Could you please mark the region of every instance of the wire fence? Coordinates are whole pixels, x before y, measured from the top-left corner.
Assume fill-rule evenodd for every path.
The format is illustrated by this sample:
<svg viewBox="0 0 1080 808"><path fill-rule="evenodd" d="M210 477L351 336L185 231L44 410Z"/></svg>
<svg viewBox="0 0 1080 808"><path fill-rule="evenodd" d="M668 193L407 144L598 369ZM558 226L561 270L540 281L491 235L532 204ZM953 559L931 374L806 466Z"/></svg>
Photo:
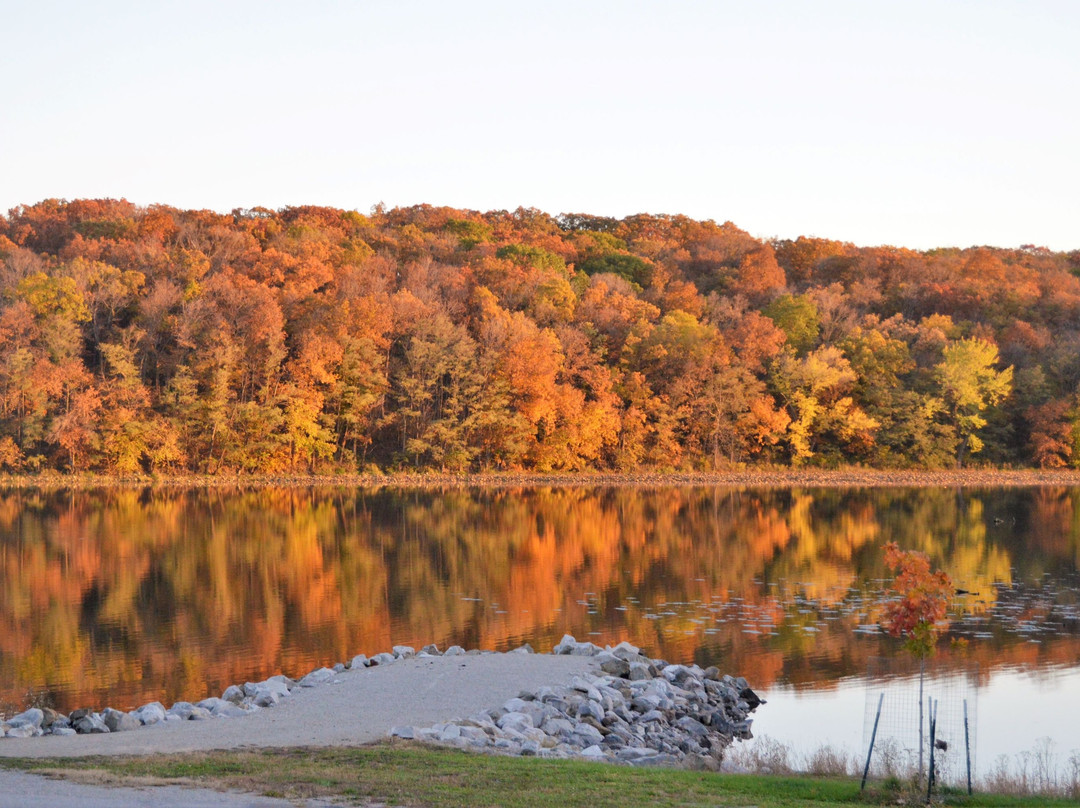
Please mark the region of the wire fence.
<svg viewBox="0 0 1080 808"><path fill-rule="evenodd" d="M938 783L967 787L969 767L973 778L976 770L978 699L978 668L960 671L937 666L929 659L921 673L918 663L887 658L872 658L868 669L862 752L864 762L874 736L870 773L873 777L907 776L917 772L921 775L929 771L931 705L936 709L935 747L934 754L935 779Z"/></svg>

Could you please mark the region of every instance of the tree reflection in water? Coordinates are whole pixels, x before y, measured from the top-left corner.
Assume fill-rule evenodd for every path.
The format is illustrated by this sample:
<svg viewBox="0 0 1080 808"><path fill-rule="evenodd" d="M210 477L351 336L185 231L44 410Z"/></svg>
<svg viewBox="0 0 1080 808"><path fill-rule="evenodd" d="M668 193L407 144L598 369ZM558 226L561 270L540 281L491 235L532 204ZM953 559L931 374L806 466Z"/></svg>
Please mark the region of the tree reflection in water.
<svg viewBox="0 0 1080 808"><path fill-rule="evenodd" d="M778 682L820 688L865 671L868 658L899 652L896 641L874 633L886 571L881 547L889 540L924 552L970 593L940 654L957 667L976 661L984 675L998 665L1072 665L1080 655L1080 618L1075 587L1080 529L1080 490L1059 488L971 490L920 489L548 488L511 489L280 489L236 490L109 489L81 492L8 491L0 495L0 700L14 708L32 694L49 699L60 709L201 698L234 683L282 672L293 673L400 644L437 644L503 649L525 642L546 651L566 632L603 644L628 639L665 658L720 665L765 687Z"/></svg>

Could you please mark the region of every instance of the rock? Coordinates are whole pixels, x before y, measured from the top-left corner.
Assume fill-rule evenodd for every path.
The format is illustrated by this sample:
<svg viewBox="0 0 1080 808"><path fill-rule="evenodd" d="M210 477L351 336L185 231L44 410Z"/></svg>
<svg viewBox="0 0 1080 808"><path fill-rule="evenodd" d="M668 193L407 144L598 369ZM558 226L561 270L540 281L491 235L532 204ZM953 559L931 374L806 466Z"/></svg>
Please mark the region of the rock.
<svg viewBox="0 0 1080 808"><path fill-rule="evenodd" d="M173 706L166 712L184 720L188 720L195 709L195 705L189 702L181 701L173 704Z"/></svg>
<svg viewBox="0 0 1080 808"><path fill-rule="evenodd" d="M332 669L335 674L344 672L348 667L343 663L339 662L334 665Z"/></svg>
<svg viewBox="0 0 1080 808"><path fill-rule="evenodd" d="M135 716L128 713L110 708L106 708L101 715L102 719L110 732L127 731L138 729L142 726L141 720Z"/></svg>
<svg viewBox="0 0 1080 808"><path fill-rule="evenodd" d="M275 683L275 686L283 686L287 692L295 689L298 685L298 683L292 679L282 674L278 674L267 679L265 684Z"/></svg>
<svg viewBox="0 0 1080 808"><path fill-rule="evenodd" d="M648 664L640 662L630 662L627 678L633 681L642 681L650 679L653 675Z"/></svg>
<svg viewBox="0 0 1080 808"><path fill-rule="evenodd" d="M215 717L225 717L229 718L247 715L249 711L239 705L224 699L210 698L199 702L196 706L206 709Z"/></svg>
<svg viewBox="0 0 1080 808"><path fill-rule="evenodd" d="M512 712L504 715L497 719L496 723L499 728L505 730L513 730L519 732L534 728L532 717L524 713L516 712Z"/></svg>
<svg viewBox="0 0 1080 808"><path fill-rule="evenodd" d="M598 745L592 745L582 750L581 754L583 757L596 759L597 758L606 758L606 754L602 748Z"/></svg>
<svg viewBox="0 0 1080 808"><path fill-rule="evenodd" d="M573 656L596 656L602 652L602 649L598 646L590 642L580 642L569 652Z"/></svg>
<svg viewBox="0 0 1080 808"><path fill-rule="evenodd" d="M369 666L389 665L394 663L398 659L394 654L383 652L376 655L369 660Z"/></svg>
<svg viewBox="0 0 1080 808"><path fill-rule="evenodd" d="M625 747L627 744L627 740L615 733L610 733L605 736L601 746L607 750L614 750Z"/></svg>
<svg viewBox="0 0 1080 808"><path fill-rule="evenodd" d="M559 655L565 655L569 654L573 647L576 645L577 641L575 637L565 633L560 641L552 650L552 654Z"/></svg>
<svg viewBox="0 0 1080 808"><path fill-rule="evenodd" d="M659 753L646 757L642 757L630 762L635 766L653 766L674 765L678 763L679 759L675 754L669 753Z"/></svg>
<svg viewBox="0 0 1080 808"><path fill-rule="evenodd" d="M71 723L78 734L103 734L111 731L98 714L94 713L87 713Z"/></svg>
<svg viewBox="0 0 1080 808"><path fill-rule="evenodd" d="M591 699L598 702L602 702L602 697L599 691L591 682L580 676L574 676L571 681L571 686L573 689L584 693Z"/></svg>
<svg viewBox="0 0 1080 808"><path fill-rule="evenodd" d="M201 720L207 720L213 718L213 716L211 712L205 708L194 705L188 717L188 720L198 721Z"/></svg>
<svg viewBox="0 0 1080 808"><path fill-rule="evenodd" d="M589 743L600 743L603 739L603 734L593 725L583 721L574 723L573 735L586 739Z"/></svg>
<svg viewBox="0 0 1080 808"><path fill-rule="evenodd" d="M46 707L42 708L43 718L41 726L45 728L51 727L55 723L60 722L62 726L68 725L68 717L51 708Z"/></svg>
<svg viewBox="0 0 1080 808"><path fill-rule="evenodd" d="M601 662L601 670L611 675L619 677L628 677L630 672L630 663L624 659L616 657L611 658Z"/></svg>
<svg viewBox="0 0 1080 808"><path fill-rule="evenodd" d="M335 671L327 667L323 667L310 672L299 680L299 686L308 688L313 687L330 682L335 677Z"/></svg>
<svg viewBox="0 0 1080 808"><path fill-rule="evenodd" d="M481 741L486 743L489 737L487 733L481 728L473 726L461 725L459 728L460 736L471 741Z"/></svg>
<svg viewBox="0 0 1080 808"><path fill-rule="evenodd" d="M566 718L560 717L549 717L543 721L541 727L545 733L552 736L570 735L574 729L574 722Z"/></svg>
<svg viewBox="0 0 1080 808"><path fill-rule="evenodd" d="M215 717L232 718L243 717L255 711L253 708L246 708L241 705L237 705L227 702L211 712Z"/></svg>
<svg viewBox="0 0 1080 808"><path fill-rule="evenodd" d="M91 714L93 711L87 708L80 708L73 711L69 715L69 721L73 724L79 719Z"/></svg>
<svg viewBox="0 0 1080 808"><path fill-rule="evenodd" d="M443 656L456 656L465 655L466 653L465 649L458 645L452 645L444 652Z"/></svg>
<svg viewBox="0 0 1080 808"><path fill-rule="evenodd" d="M422 653L428 654L432 656L441 656L443 652L441 652L436 644L432 643L424 646L421 650Z"/></svg>
<svg viewBox="0 0 1080 808"><path fill-rule="evenodd" d="M31 723L25 723L16 725L8 725L4 733L4 737L19 738L35 737L42 734L41 729Z"/></svg>
<svg viewBox="0 0 1080 808"><path fill-rule="evenodd" d="M631 702L632 709L643 714L657 709L660 705L661 699L657 695L650 693L644 693L634 697Z"/></svg>
<svg viewBox="0 0 1080 808"><path fill-rule="evenodd" d="M67 726L58 726L54 724L50 729L50 734L58 736L72 736L77 734L76 730Z"/></svg>
<svg viewBox="0 0 1080 808"><path fill-rule="evenodd" d="M290 694L291 688L288 682L276 677L273 677L258 684L256 688L256 694L261 690L265 690L274 693L280 700L286 697ZM293 686L299 687L299 683Z"/></svg>
<svg viewBox="0 0 1080 808"><path fill-rule="evenodd" d="M441 729L438 736L438 740L444 742L455 740L462 737L462 728L454 724L449 724Z"/></svg>
<svg viewBox="0 0 1080 808"><path fill-rule="evenodd" d="M734 724L733 730L733 736L742 740L749 740L753 738L751 730L752 720L742 720Z"/></svg>
<svg viewBox="0 0 1080 808"><path fill-rule="evenodd" d="M151 725L166 720L166 711L163 705L159 702L151 702L137 709L133 713L142 725Z"/></svg>
<svg viewBox="0 0 1080 808"><path fill-rule="evenodd" d="M583 699L576 706L576 714L579 719L583 719L587 717L594 719L598 722L602 722L605 716L604 710L598 703L589 699Z"/></svg>
<svg viewBox="0 0 1080 808"><path fill-rule="evenodd" d="M17 727L29 725L35 729L41 729L44 719L44 713L41 709L35 708L31 708L7 720L7 724L11 727Z"/></svg>
<svg viewBox="0 0 1080 808"><path fill-rule="evenodd" d="M225 701L239 705L245 697L245 693L243 689L235 685L230 685L223 693L221 698Z"/></svg>
<svg viewBox="0 0 1080 808"><path fill-rule="evenodd" d="M367 666L368 664L368 657L364 654L355 655L350 662L350 669L357 670Z"/></svg>
<svg viewBox="0 0 1080 808"><path fill-rule="evenodd" d="M738 694L740 699L746 702L750 710L753 710L762 704L767 703L762 699L749 687L744 687Z"/></svg>
<svg viewBox="0 0 1080 808"><path fill-rule="evenodd" d="M696 719L690 716L682 716L675 721L673 725L682 732L696 739L707 738L710 733L709 728Z"/></svg>
<svg viewBox="0 0 1080 808"><path fill-rule="evenodd" d="M273 689L265 687L260 687L254 693L252 697L252 703L256 706L261 708L272 707L279 703L282 697L279 692Z"/></svg>
<svg viewBox="0 0 1080 808"><path fill-rule="evenodd" d="M389 733L389 737L393 738L395 737L410 740L415 738L416 734L414 728L410 726L394 726Z"/></svg>
<svg viewBox="0 0 1080 808"><path fill-rule="evenodd" d="M509 653L520 654L534 654L535 652L531 645L526 643L509 652Z"/></svg>
<svg viewBox="0 0 1080 808"><path fill-rule="evenodd" d="M552 653L558 655L572 655L579 645L575 637L566 633L560 642L553 648Z"/></svg>
<svg viewBox="0 0 1080 808"><path fill-rule="evenodd" d="M299 686L297 682L283 675L277 675L260 682L246 682L242 688L246 697L253 698L258 694L260 690L270 690L276 693L281 698L288 696L291 690Z"/></svg>
<svg viewBox="0 0 1080 808"><path fill-rule="evenodd" d="M414 648L409 646L400 645L398 646L393 646L392 651L394 656L400 659L406 659L414 657L416 653Z"/></svg>

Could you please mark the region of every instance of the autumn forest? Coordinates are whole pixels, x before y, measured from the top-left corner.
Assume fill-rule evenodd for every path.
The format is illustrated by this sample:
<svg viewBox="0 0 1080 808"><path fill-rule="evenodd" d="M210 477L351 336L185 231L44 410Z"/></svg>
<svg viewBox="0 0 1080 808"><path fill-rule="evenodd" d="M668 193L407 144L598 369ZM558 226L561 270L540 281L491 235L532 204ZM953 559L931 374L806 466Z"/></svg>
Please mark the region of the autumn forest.
<svg viewBox="0 0 1080 808"><path fill-rule="evenodd" d="M1080 251L1056 253L1038 247L914 250L856 245L818 238L760 241L731 224L645 214L619 219L523 209L482 213L422 205L361 213L325 208L241 209L225 214L107 200L45 201L0 216L0 472L279 474L409 470L477 471L702 470L763 466L953 467L959 465L1077 467L1080 459Z"/></svg>

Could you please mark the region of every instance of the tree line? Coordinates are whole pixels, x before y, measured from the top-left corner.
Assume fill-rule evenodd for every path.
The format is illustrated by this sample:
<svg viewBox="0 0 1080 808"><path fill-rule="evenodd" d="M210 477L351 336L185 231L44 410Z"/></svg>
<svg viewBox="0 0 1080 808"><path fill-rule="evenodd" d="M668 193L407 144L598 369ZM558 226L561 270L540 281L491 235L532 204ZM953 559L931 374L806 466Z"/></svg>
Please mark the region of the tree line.
<svg viewBox="0 0 1080 808"><path fill-rule="evenodd" d="M642 213L621 219L526 210L480 212L424 205L359 212L316 207L238 209L226 214L108 200L47 200L0 216L0 470L11 472L274 474L404 469L550 471L737 468L743 465L937 467L971 464L1080 467L1080 251L1060 253L1037 247L916 250L855 245L818 238L758 240L730 223Z"/></svg>

